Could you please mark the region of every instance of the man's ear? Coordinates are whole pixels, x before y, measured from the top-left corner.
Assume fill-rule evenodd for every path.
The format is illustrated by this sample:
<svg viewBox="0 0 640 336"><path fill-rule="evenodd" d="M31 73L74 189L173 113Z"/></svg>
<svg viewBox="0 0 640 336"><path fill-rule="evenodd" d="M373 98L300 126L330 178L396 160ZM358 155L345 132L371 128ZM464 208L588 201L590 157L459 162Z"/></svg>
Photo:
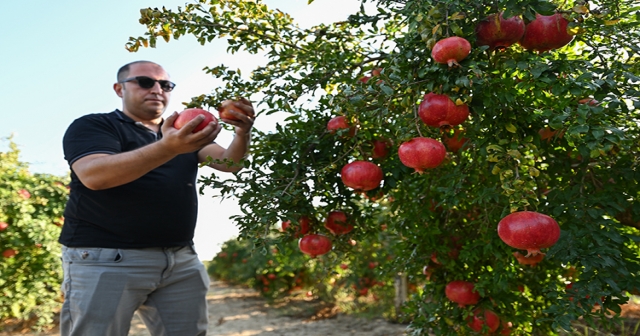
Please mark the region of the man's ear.
<svg viewBox="0 0 640 336"><path fill-rule="evenodd" d="M123 97L123 92L122 92L124 89L123 84L119 83L114 83L113 86L113 88L117 95L121 98Z"/></svg>

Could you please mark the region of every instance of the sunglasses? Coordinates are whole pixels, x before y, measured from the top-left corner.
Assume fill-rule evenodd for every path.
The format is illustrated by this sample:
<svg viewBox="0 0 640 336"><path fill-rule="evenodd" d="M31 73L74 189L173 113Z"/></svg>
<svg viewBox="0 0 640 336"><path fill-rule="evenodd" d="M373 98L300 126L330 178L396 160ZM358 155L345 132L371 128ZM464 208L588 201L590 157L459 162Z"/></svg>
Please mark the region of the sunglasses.
<svg viewBox="0 0 640 336"><path fill-rule="evenodd" d="M132 82L136 82L141 88L145 89L149 89L155 86L156 82L160 84L161 89L165 92L169 92L173 90L176 84L167 80L158 80L145 76L138 76L134 77L128 78L119 83Z"/></svg>

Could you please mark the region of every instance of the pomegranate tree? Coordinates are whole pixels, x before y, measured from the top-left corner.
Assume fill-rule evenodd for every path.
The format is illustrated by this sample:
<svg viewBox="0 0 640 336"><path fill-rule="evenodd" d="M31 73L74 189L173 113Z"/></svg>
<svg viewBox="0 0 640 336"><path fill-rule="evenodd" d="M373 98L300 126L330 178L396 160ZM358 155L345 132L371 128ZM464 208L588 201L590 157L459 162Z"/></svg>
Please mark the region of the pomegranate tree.
<svg viewBox="0 0 640 336"><path fill-rule="evenodd" d="M473 315L468 317L467 322L470 328L477 332L481 332L485 324L488 328L488 332L492 333L496 331L500 325L500 319L492 310L478 308L473 311Z"/></svg>
<svg viewBox="0 0 640 336"><path fill-rule="evenodd" d="M525 33L525 23L520 17L516 16L506 19L503 17L502 13L490 15L479 23L476 27L476 44L480 46L486 45L489 46L489 50L504 48L506 48L519 41Z"/></svg>
<svg viewBox="0 0 640 336"><path fill-rule="evenodd" d="M515 248L529 251L525 257L535 256L540 253L540 249L550 247L556 243L560 236L560 229L558 224L554 219L547 215L531 211L522 211L512 213L504 217L498 224L497 232L500 238L508 245Z"/></svg>
<svg viewBox="0 0 640 336"><path fill-rule="evenodd" d="M323 235L317 234L310 234L300 238L298 243L299 249L304 253L308 255L313 258L319 255L322 255L327 253L331 250L332 246L331 240L327 237Z"/></svg>
<svg viewBox="0 0 640 336"><path fill-rule="evenodd" d="M438 167L444 159L446 155L446 149L442 143L434 139L423 137L417 137L401 144L398 150L398 154L401 162L406 166L410 168L414 168L416 172L423 173L425 169L428 169Z"/></svg>
<svg viewBox="0 0 640 336"><path fill-rule="evenodd" d="M548 16L537 14L535 19L526 25L525 33L519 43L525 49L543 52L563 47L572 41L573 36L568 33L567 29L569 22L559 13Z"/></svg>
<svg viewBox="0 0 640 336"><path fill-rule="evenodd" d="M448 299L456 303L461 307L468 305L473 305L479 302L480 297L479 293L475 291L475 287L473 283L465 281L460 280L456 280L451 282L446 285L445 290L445 294Z"/></svg>
<svg viewBox="0 0 640 336"><path fill-rule="evenodd" d="M329 231L335 235L339 235L348 233L353 230L353 226L350 221L346 213L342 211L331 211L327 216L325 222L325 226Z"/></svg>
<svg viewBox="0 0 640 336"><path fill-rule="evenodd" d="M431 55L435 62L443 64L448 64L449 67L459 66L459 62L466 58L470 54L471 46L469 42L464 38L453 36L441 40L436 43L432 49Z"/></svg>
<svg viewBox="0 0 640 336"><path fill-rule="evenodd" d="M428 93L423 97L423 101L420 103L418 111L419 116L423 122L429 126L436 127L447 127L459 125L465 121L469 115L469 107L465 104L457 105L446 95L442 94Z"/></svg>
<svg viewBox="0 0 640 336"><path fill-rule="evenodd" d="M341 179L345 185L357 191L369 191L378 188L383 178L383 171L379 166L371 162L358 160L360 161L354 161L344 166L341 171Z"/></svg>

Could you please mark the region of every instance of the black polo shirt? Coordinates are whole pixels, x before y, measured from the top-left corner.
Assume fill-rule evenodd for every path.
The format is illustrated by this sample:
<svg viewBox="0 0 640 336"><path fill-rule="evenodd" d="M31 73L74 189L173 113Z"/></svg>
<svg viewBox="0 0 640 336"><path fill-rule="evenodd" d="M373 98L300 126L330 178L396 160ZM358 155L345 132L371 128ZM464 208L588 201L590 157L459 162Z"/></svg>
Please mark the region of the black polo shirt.
<svg viewBox="0 0 640 336"><path fill-rule="evenodd" d="M71 170L70 196L64 213L65 220L59 240L61 244L72 247L136 248L186 246L192 244L197 215L197 194L195 183L198 167L197 152L180 155L132 182L116 187L103 190L90 190L82 184L75 173ZM162 137L162 133L156 133L130 118L120 111L116 110L110 113L91 114L78 118L68 128L63 139L64 155L70 166L77 160L85 156L98 153L115 154L134 150L157 141Z"/></svg>

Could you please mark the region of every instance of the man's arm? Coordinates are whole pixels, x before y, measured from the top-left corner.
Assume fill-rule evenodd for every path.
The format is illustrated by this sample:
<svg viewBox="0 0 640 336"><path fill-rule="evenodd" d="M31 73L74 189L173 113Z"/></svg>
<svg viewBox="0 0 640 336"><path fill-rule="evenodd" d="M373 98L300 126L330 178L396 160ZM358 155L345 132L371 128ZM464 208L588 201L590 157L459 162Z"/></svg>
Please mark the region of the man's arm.
<svg viewBox="0 0 640 336"><path fill-rule="evenodd" d="M167 162L177 155L195 151L212 142L220 132L221 126L216 123L211 123L198 133L190 133L203 120L202 116L195 118L178 131L172 125L178 113L174 113L166 119L162 127L163 136L161 140L132 151L115 154L92 154L81 158L74 162L71 167L82 183L88 188L94 190L106 189L118 186L134 181L150 171Z"/></svg>
<svg viewBox="0 0 640 336"><path fill-rule="evenodd" d="M208 156L214 160L233 161L232 166L225 163L212 163L208 165L215 169L226 172L236 172L244 168L240 163L246 156L249 150L251 131L255 118L255 114L252 105L247 99L242 98L238 101L234 102L229 112L240 120L239 121L226 119L221 119L226 123L235 126L235 136L233 140L226 149L217 144L210 144L199 151L198 155L200 162L206 161Z"/></svg>

